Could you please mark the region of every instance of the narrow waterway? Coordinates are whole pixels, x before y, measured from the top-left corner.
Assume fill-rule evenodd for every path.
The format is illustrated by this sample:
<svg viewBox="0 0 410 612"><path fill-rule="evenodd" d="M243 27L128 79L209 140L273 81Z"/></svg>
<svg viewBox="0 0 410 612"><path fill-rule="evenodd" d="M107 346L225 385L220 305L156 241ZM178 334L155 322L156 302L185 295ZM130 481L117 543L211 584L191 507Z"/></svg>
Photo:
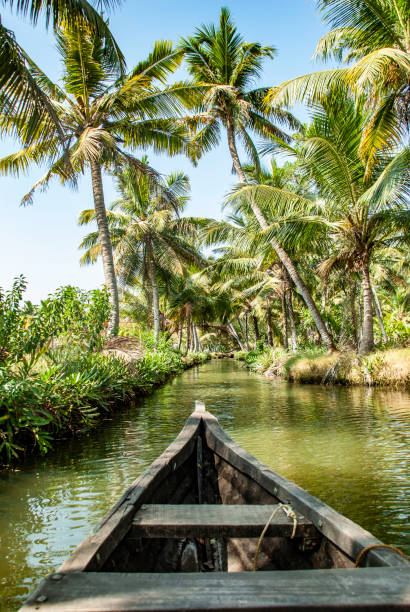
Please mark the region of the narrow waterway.
<svg viewBox="0 0 410 612"><path fill-rule="evenodd" d="M387 543L397 545L410 554L410 449L410 395L406 392L360 388L323 388L319 386L301 386L272 381L248 372L242 365L230 360L213 360L200 367L186 371L137 405L112 417L103 426L78 440L61 441L57 450L48 456L29 459L21 470L0 475L0 611L7 612L16 610L40 578L59 565L83 538L90 534L99 519L125 489L162 451L178 433L197 399L204 401L230 435L259 459L319 497Z"/></svg>

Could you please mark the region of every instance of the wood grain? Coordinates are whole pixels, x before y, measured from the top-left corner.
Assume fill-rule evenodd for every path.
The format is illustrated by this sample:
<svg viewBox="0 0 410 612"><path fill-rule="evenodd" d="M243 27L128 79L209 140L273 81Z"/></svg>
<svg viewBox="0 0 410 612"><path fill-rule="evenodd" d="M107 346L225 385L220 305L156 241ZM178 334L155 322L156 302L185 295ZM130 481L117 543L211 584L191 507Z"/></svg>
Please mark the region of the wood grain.
<svg viewBox="0 0 410 612"><path fill-rule="evenodd" d="M269 518L277 506L263 505L218 505L214 504L192 505L148 504L141 507L134 517L131 532L133 537L169 537L173 538L194 537L225 537L240 538L259 537ZM294 521L279 509L273 519L267 531L265 536L286 537L291 537L293 530ZM320 534L312 523L299 514L297 518L296 537L318 538Z"/></svg>
<svg viewBox="0 0 410 612"><path fill-rule="evenodd" d="M233 467L251 478L269 493L285 503L290 503L294 509L312 521L323 535L354 561L363 549L369 545L381 543L378 539L355 523L339 513L322 501L260 462L231 439L220 426L216 418L207 411L203 416L205 428L205 438L209 448ZM371 566L385 566L410 567L410 563L395 552L385 549L373 549L366 555L366 563Z"/></svg>
<svg viewBox="0 0 410 612"><path fill-rule="evenodd" d="M365 568L353 570L349 569L331 570L229 573L163 574L132 574L118 573L112 574L77 572L66 575L60 580L46 579L23 607L22 612L168 612L204 610L250 611L321 611L336 610L340 612L356 610L369 612L380 609L384 612L410 610L410 570L402 568Z"/></svg>

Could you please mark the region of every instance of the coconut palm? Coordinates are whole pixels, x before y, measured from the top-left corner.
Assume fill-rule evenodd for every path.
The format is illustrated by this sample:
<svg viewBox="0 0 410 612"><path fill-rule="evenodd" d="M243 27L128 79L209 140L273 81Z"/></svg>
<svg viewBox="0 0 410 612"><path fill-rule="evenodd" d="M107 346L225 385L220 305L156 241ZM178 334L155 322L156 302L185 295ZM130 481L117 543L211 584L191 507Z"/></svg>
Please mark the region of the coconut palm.
<svg viewBox="0 0 410 612"><path fill-rule="evenodd" d="M49 102L57 116L63 131L63 138L56 127L51 135L47 121L46 140L40 128L35 141L19 151L0 160L0 172L18 175L34 163L48 163L48 170L23 199L23 203L31 203L35 189L46 187L54 176L59 178L63 184L75 182L78 175L89 169L91 173L94 204L101 245L105 281L109 290L112 309L108 331L109 335L115 335L118 328L118 295L103 193L102 168L131 163L149 172L154 172L130 156L124 148L153 146L155 151L164 150L171 154L183 151L187 141L183 124L171 118L179 111L182 97L186 104L193 89L182 82L160 88L167 74L178 67L181 55L173 50L170 42L157 42L146 60L141 61L126 77L122 77L121 66L106 47L105 39L83 25L72 28L63 28L56 35L64 72L62 87L53 83L37 68L30 67L31 73L47 92ZM26 128L19 116L9 115L4 121L20 134L24 143Z"/></svg>
<svg viewBox="0 0 410 612"><path fill-rule="evenodd" d="M26 126L25 137L25 144L30 144L40 126L44 134L47 124L43 119L48 118L52 131L57 127L62 132L58 117L53 108L49 103L47 93L40 82L33 78L32 69L35 65L15 39L14 33L5 26L0 19L0 114L10 114L17 115ZM90 3L84 0L3 0L3 5L8 5L24 18L28 15L30 22L34 25L38 24L39 19L44 18L46 26L50 24L55 28L62 24L86 23L98 33L104 37L107 50L123 65L124 59L106 23L99 13L99 9L109 9L119 4L119 0L101 0L97 3Z"/></svg>
<svg viewBox="0 0 410 612"><path fill-rule="evenodd" d="M186 264L200 264L204 261L193 245L197 232L195 225L187 219L179 216L183 211L188 198L189 180L185 173L170 174L165 181L132 168L127 168L117 174L116 183L120 198L111 204L107 214L117 273L123 286L129 287L140 283L141 279L150 282L153 309L154 337L158 340L160 325L159 292L158 281L162 271L182 275ZM102 253L101 242L99 232L91 232L84 239L80 247L88 249L82 258L82 264L94 263ZM83 211L80 216L80 224L84 225L96 220L96 212L92 209Z"/></svg>
<svg viewBox="0 0 410 612"><path fill-rule="evenodd" d="M282 229L278 228L279 239L289 248L295 245L313 248L315 240L320 240L325 236L332 249L331 253L321 265L321 271L325 273L337 266L348 271L354 270L361 274L363 295L363 324L359 351L365 354L374 348L373 321L373 300L370 276L370 264L377 250L409 241L408 231L410 218L406 200L410 187L408 169L410 153L407 149L396 155L380 156L372 174L371 180L366 180L366 167L359 155L362 131L368 118L363 105L357 105L349 96L342 97L338 90L336 96L331 95L314 109L313 121L306 134L306 139L299 152L300 159L305 170L315 182L322 199L303 210L303 201L296 202L300 196L282 194L284 208L288 214L283 216ZM270 200L269 186L255 186L259 191L247 192L246 197L255 197L262 207Z"/></svg>
<svg viewBox="0 0 410 612"><path fill-rule="evenodd" d="M218 288L237 292L243 310L241 314L245 323L244 337L248 345L247 321L249 313L254 321L256 339L258 339L257 312L266 319L268 342L271 346L273 341L272 333L274 329L271 313L271 303L279 302L282 310L283 332L283 341L285 348L288 348L287 319L289 314L292 350L297 350L297 335L292 300L292 284L286 270L278 259L268 240L255 222L253 215L234 215L223 221L210 220L202 227L202 238L207 245L222 244L216 251L220 256L209 266L218 274ZM249 173L253 172L255 168L250 168Z"/></svg>
<svg viewBox="0 0 410 612"><path fill-rule="evenodd" d="M367 123L364 127L359 152L367 164L366 171L368 177L372 165L376 162L377 150L386 150L400 142L409 124L408 110L410 90L410 31L409 24L410 14L409 3L405 0L317 0L317 5L324 15L324 19L333 29L318 42L315 56L324 59L335 58L344 62L348 66L313 73L287 81L269 92L267 100L280 104L292 104L298 100L317 101L336 83L348 84L357 96L366 96L370 115Z"/></svg>
<svg viewBox="0 0 410 612"><path fill-rule="evenodd" d="M186 339L185 352L192 350L196 351L200 350L200 345L197 324L205 319L207 321L211 320L211 313L213 305L209 290L206 277L199 277L195 270L189 267L185 267L182 274L171 274L168 278L166 289L162 299L163 306L167 317L173 322L174 328L178 333L178 350L182 347L184 328L186 328Z"/></svg>
<svg viewBox="0 0 410 612"><path fill-rule="evenodd" d="M205 335L201 338L227 337L237 343L241 350L245 348L232 321L237 318L241 305L238 304L232 291L218 287L216 281L218 275L213 273L213 269L209 267L199 272L194 272L187 267L183 276L175 276L169 284L165 302L167 315L174 321L179 329L179 346L181 342L183 329L186 325L187 333L187 339L186 350L195 345L195 338L197 328L201 328Z"/></svg>
<svg viewBox="0 0 410 612"><path fill-rule="evenodd" d="M274 47L265 47L257 43L245 43L232 21L228 9L222 8L219 29L212 25L203 27L197 30L194 36L182 40L180 47L184 54L190 73L196 83L206 83L207 87L202 97L202 108L208 119L207 125L199 132L194 140L199 155L201 151L215 145L219 139L222 126L226 131L229 149L236 173L241 183L246 184L247 179L240 161L236 142L238 137L255 165L259 165L259 160L250 133L282 142L289 142L289 137L274 124L275 121L297 130L299 123L291 114L277 107L273 108L262 104L268 88L249 89L250 85L259 77L264 59L274 57ZM330 351L334 349L333 342L309 291L292 261L281 245L272 236L271 243L275 251L299 290L312 314L323 341ZM253 199L251 203L253 212L258 222L264 230L269 226L260 207Z"/></svg>

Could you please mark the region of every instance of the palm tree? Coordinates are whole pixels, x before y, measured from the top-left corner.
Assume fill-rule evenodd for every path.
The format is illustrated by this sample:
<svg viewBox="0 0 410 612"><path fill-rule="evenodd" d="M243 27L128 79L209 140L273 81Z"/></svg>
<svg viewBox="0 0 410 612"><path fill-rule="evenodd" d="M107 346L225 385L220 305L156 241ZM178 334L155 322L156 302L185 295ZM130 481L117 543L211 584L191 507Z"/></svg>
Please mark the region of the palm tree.
<svg viewBox="0 0 410 612"><path fill-rule="evenodd" d="M207 245L222 244L217 250L220 256L209 267L216 271L219 279L218 288L237 292L243 311L242 315L245 320L245 341L248 346L247 319L250 313L255 324L256 312L265 313L268 342L272 346L274 329L271 310L271 302L280 302L282 311L283 333L283 347L288 348L287 318L289 314L292 350L297 349L297 338L295 320L292 302L292 289L291 282L286 270L278 259L269 242L255 222L253 215L233 214L228 220L220 221L210 220L202 227L202 238ZM255 170L254 167L248 169L249 174ZM254 336L258 336L257 328Z"/></svg>
<svg viewBox="0 0 410 612"><path fill-rule="evenodd" d="M366 353L374 349L373 320L373 299L370 272L371 261L377 250L407 242L410 217L406 200L410 187L408 169L410 154L408 148L395 156L380 156L369 181L366 177L366 167L359 155L362 131L368 119L363 104L359 105L346 95L342 97L339 89L335 95L331 95L315 108L312 123L307 131L305 141L299 152L301 162L305 170L315 182L322 200L311 203L310 210L292 196L283 192L283 206L287 213L283 218L282 228L277 230L281 240L289 249L294 245L311 245L325 238L332 247L332 251L320 267L323 274L338 266L347 270L361 273L363 297L363 324L359 352ZM270 186L257 186L269 191L262 193L253 193L253 198L268 200Z"/></svg>
<svg viewBox="0 0 410 612"><path fill-rule="evenodd" d="M292 104L298 100L317 101L336 83L346 83L357 96L367 96L367 106L371 113L363 132L359 150L360 155L366 162L366 176L369 176L371 166L376 163L377 149L387 150L400 142L409 124L410 44L409 5L406 0L325 0L317 0L317 5L324 15L324 19L333 29L320 40L314 56L324 59L335 58L350 66L313 73L287 81L270 91L267 100L279 104Z"/></svg>
<svg viewBox="0 0 410 612"><path fill-rule="evenodd" d="M164 296L164 300L167 316L173 320L179 330L179 346L181 345L183 329L186 325L186 351L195 346L195 336L197 336L197 328L201 328L205 334L202 338L210 339L223 336L235 341L242 351L244 347L232 321L238 316L238 312L241 307L236 300L233 292L219 287L216 282L217 274L212 274L214 268L210 266L198 272L186 267L183 275L174 276L167 285L167 292Z"/></svg>
<svg viewBox="0 0 410 612"><path fill-rule="evenodd" d="M62 135L62 130L59 124L58 117L48 99L47 92L43 89L42 84L33 77L32 70L36 66L15 39L14 33L3 25L0 17L0 114L8 114L17 115L26 127L24 144L30 144L40 126L44 134L47 123L52 131L57 127ZM113 56L116 55L119 62L124 66L124 59L106 23L98 11L102 9L109 9L120 4L120 0L100 0L97 5L97 10L86 0L3 0L3 4L15 9L17 14L25 18L28 14L31 24L36 25L39 19L45 17L46 28L51 23L54 29L63 23L72 24L85 23L97 33L103 36L107 47ZM0 127L8 128L0 122ZM46 123L45 117L49 118Z"/></svg>
<svg viewBox="0 0 410 612"><path fill-rule="evenodd" d="M182 173L170 174L164 184L159 178L128 168L117 174L117 188L121 197L111 204L107 215L114 255L116 270L122 285L128 287L139 284L141 280L148 280L151 288L155 340L158 339L160 326L159 292L158 281L162 271L182 275L186 264L200 264L204 261L192 243L198 233L193 223L179 215L183 212L190 187L188 177ZM80 246L87 249L82 259L82 263L94 263L102 253L99 231L87 235ZM96 212L92 209L83 211L80 216L80 224L84 225L96 220Z"/></svg>
<svg viewBox="0 0 410 612"><path fill-rule="evenodd" d="M101 245L105 281L109 290L112 309L108 331L109 335L116 335L118 327L118 294L104 200L102 176L102 167L133 163L138 169L153 173L149 168L129 155L123 147L154 147L155 151L166 150L170 155L184 151L187 141L184 125L171 117L179 111L182 98L187 104L190 93L195 89L182 82L160 89L168 73L176 69L181 59L181 54L173 50L170 42L157 42L146 60L141 61L127 76L123 78L121 65L105 44L106 40L82 24L73 28L64 28L57 33L58 48L64 68L63 87L53 83L37 68L30 67L30 73L47 93L49 102L57 116L63 132L63 140L57 126L50 134L50 125L46 119L47 128L45 132L39 129L35 141L19 151L0 160L0 172L18 175L34 163L47 163L50 168L23 199L23 204L31 203L34 191L40 187L46 188L52 177L58 177L63 184L75 182L77 176L89 169L91 173L94 205ZM18 116L8 115L7 120L9 126L17 131L24 143L27 127Z"/></svg>
<svg viewBox="0 0 410 612"><path fill-rule="evenodd" d="M207 85L202 101L202 108L208 119L208 124L195 136L194 143L197 147L197 156L203 150L215 145L219 140L221 126L226 130L228 145L236 173L241 183L246 184L247 179L240 161L235 139L239 138L255 165L260 165L257 152L249 133L251 131L265 138L276 139L283 143L289 141L287 135L272 123L276 120L297 130L299 123L290 113L277 107L268 109L263 103L268 88L247 89L260 74L263 60L274 56L274 47L264 47L258 43L245 43L231 20L229 11L224 7L221 11L219 29L212 25L199 28L195 35L187 39L183 39L180 46L188 65L188 69L195 82ZM301 293L312 315L323 340L329 351L334 349L333 341L307 288L289 256L273 236L271 242L276 253ZM252 200L251 204L253 212L262 229L268 229L268 223L260 207Z"/></svg>

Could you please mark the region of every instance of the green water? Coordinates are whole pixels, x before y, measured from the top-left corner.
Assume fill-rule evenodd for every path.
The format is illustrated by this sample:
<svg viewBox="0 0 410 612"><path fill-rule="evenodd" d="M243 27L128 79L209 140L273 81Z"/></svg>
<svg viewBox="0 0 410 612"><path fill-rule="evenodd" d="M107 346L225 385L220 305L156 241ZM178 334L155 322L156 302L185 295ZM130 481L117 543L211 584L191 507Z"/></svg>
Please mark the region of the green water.
<svg viewBox="0 0 410 612"><path fill-rule="evenodd" d="M204 401L230 435L259 459L319 497L385 541L398 546L410 554L410 495L409 460L410 438L410 395L405 392L368 389L323 388L319 386L301 386L271 381L247 371L241 364L228 360L213 360L200 367L186 371L134 407L115 415L98 430L78 440L61 441L58 449L49 456L30 459L20 471L0 475L0 611L7 612L16 610L40 578L58 566L84 537L90 534L99 519L137 475L143 471L174 438L192 409L196 398Z"/></svg>

